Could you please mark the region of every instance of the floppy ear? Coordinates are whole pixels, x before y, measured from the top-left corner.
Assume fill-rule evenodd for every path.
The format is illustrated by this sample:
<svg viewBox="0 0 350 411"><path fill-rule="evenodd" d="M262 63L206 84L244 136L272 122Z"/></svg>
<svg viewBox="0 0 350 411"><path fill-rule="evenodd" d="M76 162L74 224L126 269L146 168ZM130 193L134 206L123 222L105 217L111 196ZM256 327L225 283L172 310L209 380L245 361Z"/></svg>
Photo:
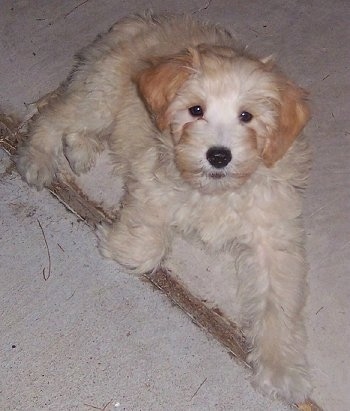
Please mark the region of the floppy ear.
<svg viewBox="0 0 350 411"><path fill-rule="evenodd" d="M277 122L277 127L267 137L262 153L262 158L266 166L270 167L284 155L306 124L310 117L310 112L306 100L307 93L302 89L287 81L284 88L281 92L281 96L279 104L279 116Z"/></svg>
<svg viewBox="0 0 350 411"><path fill-rule="evenodd" d="M142 71L136 76L135 80L140 94L149 109L155 116L156 122L160 130L164 130L168 126L168 122L165 113L168 106L181 86L188 78L193 70L194 65L197 58L197 52L191 49L186 51L181 54L171 57L154 60L152 66Z"/></svg>

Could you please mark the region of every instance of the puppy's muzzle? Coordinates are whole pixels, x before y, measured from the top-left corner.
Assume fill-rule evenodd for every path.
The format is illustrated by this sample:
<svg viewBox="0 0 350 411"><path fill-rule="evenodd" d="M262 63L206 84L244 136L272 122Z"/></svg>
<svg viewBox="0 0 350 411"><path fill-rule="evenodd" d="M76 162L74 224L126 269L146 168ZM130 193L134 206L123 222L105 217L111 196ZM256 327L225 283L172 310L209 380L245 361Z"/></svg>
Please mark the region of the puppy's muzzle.
<svg viewBox="0 0 350 411"><path fill-rule="evenodd" d="M210 147L206 153L206 157L209 163L214 167L218 169L226 167L230 162L232 160L232 156L231 152L228 148L224 147Z"/></svg>

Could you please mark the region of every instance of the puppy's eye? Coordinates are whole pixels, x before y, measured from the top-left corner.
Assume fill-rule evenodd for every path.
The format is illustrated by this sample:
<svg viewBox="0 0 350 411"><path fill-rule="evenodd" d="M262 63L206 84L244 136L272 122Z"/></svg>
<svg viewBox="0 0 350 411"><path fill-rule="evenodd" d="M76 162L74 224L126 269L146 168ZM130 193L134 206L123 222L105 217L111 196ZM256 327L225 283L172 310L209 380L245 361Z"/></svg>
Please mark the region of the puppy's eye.
<svg viewBox="0 0 350 411"><path fill-rule="evenodd" d="M202 117L203 115L203 110L201 106L197 105L189 108L189 113L194 117Z"/></svg>
<svg viewBox="0 0 350 411"><path fill-rule="evenodd" d="M243 123L248 123L253 119L253 115L250 113L246 111L245 111L241 112L241 113L239 117L240 121L245 122Z"/></svg>

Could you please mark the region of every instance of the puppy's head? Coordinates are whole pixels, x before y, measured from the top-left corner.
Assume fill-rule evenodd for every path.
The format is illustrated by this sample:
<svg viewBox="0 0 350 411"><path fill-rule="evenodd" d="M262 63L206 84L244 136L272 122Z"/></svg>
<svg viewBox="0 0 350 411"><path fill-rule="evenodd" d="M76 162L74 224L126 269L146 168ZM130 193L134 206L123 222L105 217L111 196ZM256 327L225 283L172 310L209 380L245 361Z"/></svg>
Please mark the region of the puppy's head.
<svg viewBox="0 0 350 411"><path fill-rule="evenodd" d="M140 94L154 117L160 131L170 131L175 153L175 162L184 180L200 190L211 193L236 188L246 181L261 163L268 167L273 167L276 161L283 157L308 120L309 114L304 91L296 86L275 70L270 62L264 62L236 54L232 49L218 46L198 46L173 57L156 60L153 65L140 73L136 80Z"/></svg>

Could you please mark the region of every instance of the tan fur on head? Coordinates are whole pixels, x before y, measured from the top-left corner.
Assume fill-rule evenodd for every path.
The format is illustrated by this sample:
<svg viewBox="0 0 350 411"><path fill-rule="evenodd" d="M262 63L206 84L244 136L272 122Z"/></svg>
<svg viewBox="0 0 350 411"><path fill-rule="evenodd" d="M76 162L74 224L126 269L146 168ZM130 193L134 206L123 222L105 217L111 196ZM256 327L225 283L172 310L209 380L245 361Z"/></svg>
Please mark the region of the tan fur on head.
<svg viewBox="0 0 350 411"><path fill-rule="evenodd" d="M284 88L281 92L281 98L279 108L279 117L277 123L277 127L266 139L262 154L262 158L266 166L270 167L283 156L303 129L310 117L310 111L306 102L306 92L302 89L289 82L286 82Z"/></svg>
<svg viewBox="0 0 350 411"><path fill-rule="evenodd" d="M174 97L177 91L189 77L197 61L197 53L193 49L188 49L180 54L171 57L156 59L152 62L152 66L142 71L135 79L140 94L147 106L154 115L157 125L161 131L167 128L168 124L165 114L167 107Z"/></svg>
<svg viewBox="0 0 350 411"><path fill-rule="evenodd" d="M219 57L233 57L236 53L232 48L220 46L209 46L205 44L201 44L196 47L189 47L181 53L176 55L163 58L157 58L150 60L151 66L140 73L134 79L137 85L140 95L152 113L156 115L156 121L159 128L163 130L168 126L165 111L179 89L192 73L198 69L202 63L202 56L209 54L215 55Z"/></svg>

